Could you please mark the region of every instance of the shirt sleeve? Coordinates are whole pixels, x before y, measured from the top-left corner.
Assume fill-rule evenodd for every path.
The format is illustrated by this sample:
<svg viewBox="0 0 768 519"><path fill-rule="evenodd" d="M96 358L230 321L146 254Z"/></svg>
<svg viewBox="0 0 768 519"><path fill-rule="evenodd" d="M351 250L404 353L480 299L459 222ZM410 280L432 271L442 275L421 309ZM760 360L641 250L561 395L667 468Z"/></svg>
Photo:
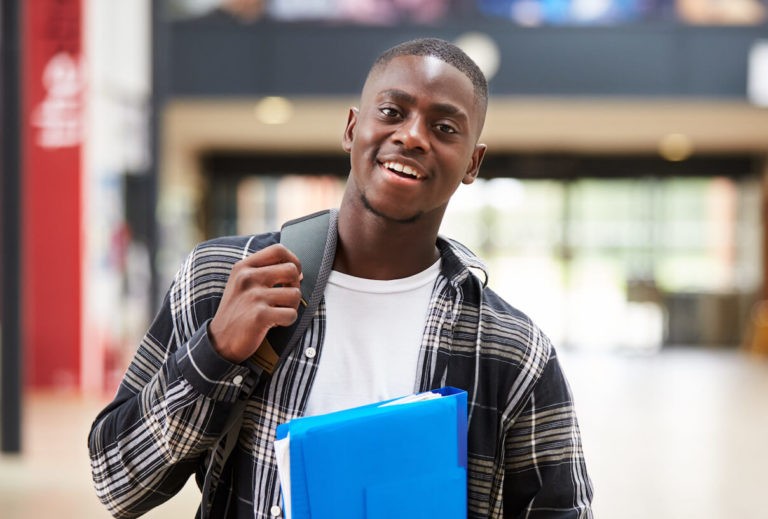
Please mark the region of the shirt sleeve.
<svg viewBox="0 0 768 519"><path fill-rule="evenodd" d="M176 494L203 460L220 435L237 398L247 398L248 390L255 385L258 374L246 366L230 363L215 351L207 333L207 325L217 306L232 264L207 262L206 252L195 249L178 273L156 317L142 341L126 372L114 399L97 417L91 428L88 441L93 479L98 497L114 517L137 517Z"/></svg>
<svg viewBox="0 0 768 519"><path fill-rule="evenodd" d="M592 484L588 476L581 443L580 433L570 390L553 349L552 353L523 410L517 417L505 436L505 472L503 490L504 518L555 519L591 519Z"/></svg>

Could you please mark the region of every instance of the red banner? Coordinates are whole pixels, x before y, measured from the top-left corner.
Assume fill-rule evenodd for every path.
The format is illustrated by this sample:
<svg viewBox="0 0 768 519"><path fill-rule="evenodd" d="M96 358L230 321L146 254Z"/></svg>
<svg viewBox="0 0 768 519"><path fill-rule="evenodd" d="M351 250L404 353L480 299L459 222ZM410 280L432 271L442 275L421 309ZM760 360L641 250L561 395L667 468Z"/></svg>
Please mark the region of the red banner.
<svg viewBox="0 0 768 519"><path fill-rule="evenodd" d="M25 8L22 51L23 83L23 227L22 286L24 317L23 331L27 348L23 351L27 385L33 387L76 388L79 382L81 295L81 146L83 131L83 93L84 79L81 50L81 0L36 0L21 3Z"/></svg>

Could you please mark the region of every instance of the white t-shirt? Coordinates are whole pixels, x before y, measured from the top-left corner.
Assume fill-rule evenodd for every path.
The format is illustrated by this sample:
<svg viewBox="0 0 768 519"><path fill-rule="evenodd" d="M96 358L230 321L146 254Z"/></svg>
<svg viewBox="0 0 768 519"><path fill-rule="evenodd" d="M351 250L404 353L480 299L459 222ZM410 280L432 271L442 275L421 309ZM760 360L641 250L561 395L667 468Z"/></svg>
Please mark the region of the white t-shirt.
<svg viewBox="0 0 768 519"><path fill-rule="evenodd" d="M440 269L440 259L434 265L416 275L401 279L384 281L359 278L332 271L325 290L326 320L326 331L317 373L310 392L305 415L316 415L402 396L413 392L421 342L432 291Z"/></svg>

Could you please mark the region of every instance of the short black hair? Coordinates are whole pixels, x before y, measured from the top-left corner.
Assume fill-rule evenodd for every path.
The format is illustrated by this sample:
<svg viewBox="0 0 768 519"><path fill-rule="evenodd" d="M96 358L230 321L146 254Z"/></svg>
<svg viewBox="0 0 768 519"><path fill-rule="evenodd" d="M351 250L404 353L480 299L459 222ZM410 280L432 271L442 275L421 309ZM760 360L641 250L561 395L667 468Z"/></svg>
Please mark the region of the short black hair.
<svg viewBox="0 0 768 519"><path fill-rule="evenodd" d="M478 66L466 53L453 43L437 38L420 38L401 43L384 51L374 62L369 73L387 64L394 58L404 56L433 56L455 67L471 80L477 98L484 111L487 105L488 97L487 80Z"/></svg>

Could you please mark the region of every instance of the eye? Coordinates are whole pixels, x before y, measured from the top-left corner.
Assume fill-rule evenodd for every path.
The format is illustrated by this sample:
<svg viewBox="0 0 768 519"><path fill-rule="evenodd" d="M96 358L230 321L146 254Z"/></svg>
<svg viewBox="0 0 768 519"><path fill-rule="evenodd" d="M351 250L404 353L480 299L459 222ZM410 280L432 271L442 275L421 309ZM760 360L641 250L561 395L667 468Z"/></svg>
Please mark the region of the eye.
<svg viewBox="0 0 768 519"><path fill-rule="evenodd" d="M399 116L400 115L399 111L394 108L385 106L385 107L380 108L379 110L381 114L388 118L394 118Z"/></svg>
<svg viewBox="0 0 768 519"><path fill-rule="evenodd" d="M445 123L440 123L436 124L436 129L442 133L453 134L457 133L457 129L453 126L449 124Z"/></svg>

